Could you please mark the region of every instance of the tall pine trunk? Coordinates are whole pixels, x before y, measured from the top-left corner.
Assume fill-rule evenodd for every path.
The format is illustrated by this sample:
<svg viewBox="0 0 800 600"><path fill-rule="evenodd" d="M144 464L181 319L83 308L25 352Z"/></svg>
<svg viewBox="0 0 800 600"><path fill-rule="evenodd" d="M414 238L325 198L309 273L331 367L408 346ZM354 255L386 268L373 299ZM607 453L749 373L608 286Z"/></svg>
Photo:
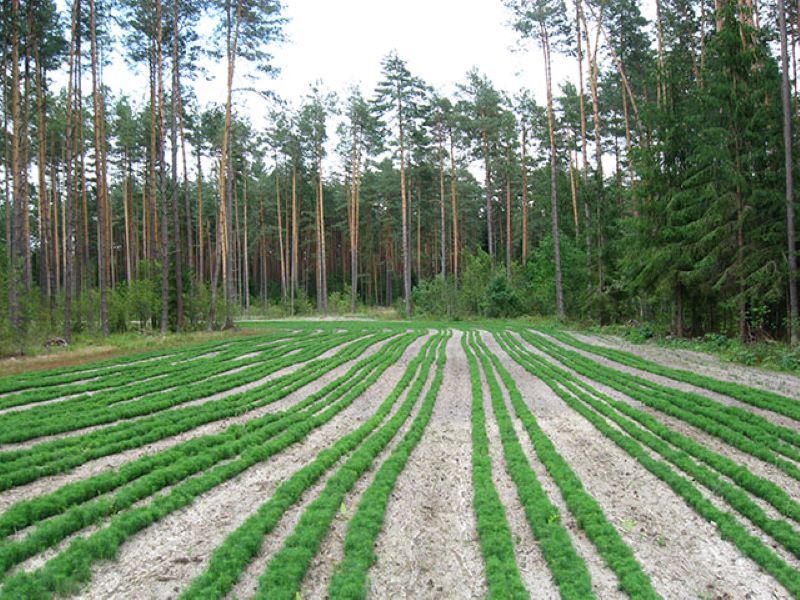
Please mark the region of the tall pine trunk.
<svg viewBox="0 0 800 600"><path fill-rule="evenodd" d="M785 158L785 172L787 219L787 253L789 276L789 327L790 341L792 345L797 344L800 336L800 323L798 317L797 260L795 221L795 197L793 171L792 125L792 110L789 85L787 39L785 11L784 0L778 0L778 8L781 54L783 121L783 127Z"/></svg>
<svg viewBox="0 0 800 600"><path fill-rule="evenodd" d="M20 145L22 123L20 109L19 33L18 29L19 15L19 0L12 0L11 7L11 61L12 75L11 79L12 117L13 134L12 138L11 159L13 211L10 246L11 247L8 289L9 301L9 316L12 329L20 334L23 334L23 321L21 295L24 285L24 248L22 220L23 216L23 205L26 200L22 197L21 172L22 171Z"/></svg>
<svg viewBox="0 0 800 600"><path fill-rule="evenodd" d="M79 60L78 47L77 41L80 35L80 0L73 0L68 74L65 141L66 193L64 204L65 213L62 222L64 229L64 254L65 258L64 273L64 317L63 334L66 341L71 343L72 331L72 302L75 277L75 212L76 196L74 188L73 167L74 131L73 116L73 94L75 89L76 65Z"/></svg>
<svg viewBox="0 0 800 600"><path fill-rule="evenodd" d="M156 0L155 8L156 30L156 63L158 95L157 99L158 103L158 138L157 142L158 154L158 171L160 206L160 247L161 269L161 306L160 327L161 335L166 334L169 322L169 273L170 269L169 258L169 220L168 203L166 191L165 152L164 86L163 77L163 44L162 5L160 0Z"/></svg>
<svg viewBox="0 0 800 600"><path fill-rule="evenodd" d="M558 218L557 187L557 163L555 137L555 128L552 87L551 61L549 39L547 31L542 27L542 46L545 64L547 99L547 114L550 149L550 188L551 210L551 227L553 242L555 278L556 308L558 319L565 319L565 314L561 264L560 237Z"/></svg>
<svg viewBox="0 0 800 600"><path fill-rule="evenodd" d="M171 128L171 175L172 185L171 198L175 253L175 282L176 304L176 323L178 331L184 328L183 283L183 265L178 204L178 146L177 142L178 124L177 119L179 108L180 87L179 80L179 72L180 0L173 0L172 62Z"/></svg>
<svg viewBox="0 0 800 600"><path fill-rule="evenodd" d="M94 121L95 161L97 206L98 228L98 277L100 297L100 317L103 336L109 336L108 305L108 266L107 262L108 254L107 225L107 196L105 167L103 157L105 140L103 136L103 99L101 85L98 79L98 62L96 24L96 7L95 0L89 0L90 21L91 68Z"/></svg>
<svg viewBox="0 0 800 600"><path fill-rule="evenodd" d="M398 94L398 110L400 158L401 200L402 222L402 245L403 267L404 311L407 318L411 318L411 252L409 214L409 209L407 197L407 192L405 162L405 144L403 120L403 106Z"/></svg>
<svg viewBox="0 0 800 600"><path fill-rule="evenodd" d="M449 130L450 150L450 187L451 207L452 229L453 272L454 282L458 285L459 273L459 261L460 247L459 224L458 198L457 191L457 172L455 158L454 143L452 129Z"/></svg>
<svg viewBox="0 0 800 600"><path fill-rule="evenodd" d="M523 265L527 264L528 248L528 194L527 171L526 159L527 149L527 127L523 122L521 134L521 156L522 200L521 215L522 223L521 242L522 246L521 251Z"/></svg>

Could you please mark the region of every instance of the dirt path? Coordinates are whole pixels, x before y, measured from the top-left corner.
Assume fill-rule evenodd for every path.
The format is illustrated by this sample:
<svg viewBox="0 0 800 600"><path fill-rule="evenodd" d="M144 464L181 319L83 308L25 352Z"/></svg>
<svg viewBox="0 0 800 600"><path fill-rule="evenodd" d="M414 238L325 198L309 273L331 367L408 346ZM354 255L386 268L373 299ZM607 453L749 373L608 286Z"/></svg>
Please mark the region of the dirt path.
<svg viewBox="0 0 800 600"><path fill-rule="evenodd" d="M456 331L448 343L446 369L437 403L425 433L398 479L388 504L384 528L376 541L378 560L369 573L370 598L458 599L482 598L486 592L483 560L480 553L472 504L470 400L471 396L469 370L461 345L461 334Z"/></svg>
<svg viewBox="0 0 800 600"><path fill-rule="evenodd" d="M278 485L334 441L357 426L371 414L400 378L408 362L418 351L424 340L420 338L413 343L399 360L360 398L325 425L311 433L306 439L273 458L252 467L239 476L196 498L190 506L169 516L136 535L123 545L116 560L102 563L95 567L90 586L77 598L97 600L112 598L173 598L202 571L214 549L270 496ZM304 390L306 395L323 386L322 382L316 382Z"/></svg>

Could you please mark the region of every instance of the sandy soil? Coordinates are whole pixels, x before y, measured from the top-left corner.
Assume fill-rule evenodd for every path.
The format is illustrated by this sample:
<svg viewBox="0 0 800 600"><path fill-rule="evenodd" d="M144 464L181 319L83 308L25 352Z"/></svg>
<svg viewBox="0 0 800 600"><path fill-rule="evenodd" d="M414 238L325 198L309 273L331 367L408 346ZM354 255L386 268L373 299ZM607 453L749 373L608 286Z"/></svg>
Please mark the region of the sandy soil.
<svg viewBox="0 0 800 600"><path fill-rule="evenodd" d="M691 509L666 485L641 466L578 414L568 409L560 415L543 414L538 410L541 392L528 384L535 378L524 370L514 370L513 374L522 395L537 418L540 426L583 483L585 489L601 504L608 519L618 530L652 580L656 590L666 598L680 598L709 596L734 599L783 598L787 595L781 586L731 544L721 539L714 527ZM506 365L514 364L509 356L499 349L497 353Z"/></svg>
<svg viewBox="0 0 800 600"><path fill-rule="evenodd" d="M547 359L551 363L571 373L581 380L587 382L596 390L616 400L624 402L653 417L674 431L683 434L713 451L747 467L753 474L776 483L794 497L800 499L800 481L793 478L771 464L735 448L722 440L699 429L677 418L669 416L634 399L610 387L592 380L575 372L555 359L533 347L519 338L531 353L532 352ZM644 378L654 380L657 376L642 372L637 372ZM791 463L792 460L781 455L784 460Z"/></svg>
<svg viewBox="0 0 800 600"><path fill-rule="evenodd" d="M485 595L484 568L479 546L472 504L471 463L470 387L468 366L460 344L460 333L455 333L447 345L447 367L437 403L425 433L400 476L391 495L383 530L376 542L376 554L380 557L369 573L371 598L452 598L480 598Z"/></svg>
<svg viewBox="0 0 800 600"><path fill-rule="evenodd" d="M576 519L569 511L556 484L536 455L526 431L510 403L507 389L502 385L503 394L507 409L512 418L516 434L532 468L551 502L559 509L561 521L568 532L578 553L585 561L590 573L594 589L599 598L606 599L625 598L617 589L618 581L616 575L607 567L589 539L578 526ZM570 410L544 383L528 376L531 386L539 384L545 387L536 390L537 402L542 399L541 406L560 404L566 412ZM509 370L517 382L528 373L511 359L503 361L505 367ZM493 336L485 334L482 337L491 351L498 356L503 357L507 356L502 351ZM544 586L539 581L538 586L528 586L532 590L542 589L543 597L558 598L558 592L553 583L549 583L551 590ZM536 552L540 558L534 564L535 568L548 575L549 569L536 545ZM491 440L495 436L499 437L499 432L494 435L490 424L490 441L492 448L496 445L500 446L499 441ZM523 512L521 517L525 526L530 530ZM509 517L513 532L515 525L510 512ZM524 577L526 573L520 561L520 569ZM504 504L508 505L504 498Z"/></svg>
<svg viewBox="0 0 800 600"><path fill-rule="evenodd" d="M567 348L591 359L601 365L654 382L660 385L670 387L681 391L693 393L704 396L723 404L743 409L763 417L772 423L792 429L797 429L800 423L792 418L739 401L731 397L699 387L683 382L624 365L590 352L572 347L546 335L539 334L560 346ZM800 389L800 380L798 380L798 389ZM740 376L746 378L746 373Z"/></svg>
<svg viewBox="0 0 800 600"><path fill-rule="evenodd" d="M487 333L482 338L508 368L541 427L628 544L663 598L746 600L788 598L788 593L690 508L684 501L568 406L546 384L513 361ZM471 461L470 376L458 331L448 343L446 372L431 421L392 491L383 530L375 543L379 560L369 573L370 598L459 599L483 598L487 592L472 503ZM213 550L272 494L277 486L336 440L366 420L384 399L424 342L422 337L355 403L294 446L195 499L194 503L140 532L123 545L116 560L94 565L92 581L78 597L86 600L142 598L172 599L204 569ZM345 373L356 361L350 361L280 401L235 418L223 420L140 448L92 461L69 472L0 493L0 511L6 510L13 502L46 493L146 455L159 452L199 435L217 433L232 425L289 407ZM487 393L485 403L494 481L503 502L512 531L520 573L533 598L558 598L558 593L526 519L511 478L506 472L496 420ZM579 336L583 340L624 349L660 363L800 398L800 378L732 365L695 352L627 345L623 342ZM504 398L525 454L549 498L557 506L578 553L586 560L598 598L614 600L621 597L615 576L568 511L556 485L538 459L504 392ZM303 598L324 598L332 569L342 555L342 546L350 516L378 467L411 424L412 416L346 498L346 511L336 518L303 584ZM620 393L592 381L594 388L649 413L671 428L748 467L752 472L775 482L800 502L800 483L768 464L745 454L681 421L661 414ZM292 530L304 509L316 498L343 458L286 513L273 532L266 536L260 553L229 597L247 597L256 589L258 576ZM746 408L787 426L777 415L749 407L724 396L622 366L593 355L599 363ZM271 379L303 367L301 363L226 393L220 397L267 383ZM56 553L51 551L23 563L26 569L34 568ZM730 508L702 486L700 491L723 510ZM800 569L800 561L780 550L788 565ZM385 342L373 345L362 357L379 351ZM773 517L778 513L761 501L756 501ZM758 532L742 517L738 517L754 533ZM243 366L232 359L231 370ZM322 356L340 351L341 345Z"/></svg>
<svg viewBox="0 0 800 600"><path fill-rule="evenodd" d="M646 344L633 344L617 336L582 334L571 331L572 335L583 342L622 350L649 360L666 366L695 372L722 380L740 383L752 387L774 392L800 400L800 377L785 373L741 365L723 361L713 355L685 349L667 348Z"/></svg>
<svg viewBox="0 0 800 600"><path fill-rule="evenodd" d="M14 502L53 491L71 482L78 481L117 467L145 455L155 454L195 437L220 433L232 425L241 424L269 413L284 409L301 400L330 382L341 376L359 360L376 352L385 342L370 346L360 358L349 361L327 373L311 384L300 389L275 402L237 417L232 417L212 422L183 433L160 440L151 444L88 462L66 473L45 477L25 485L0 492L0 512L5 510ZM267 381L300 369L306 363L299 363L271 374ZM342 348L338 347L324 353L323 357L331 356ZM101 427L93 427L81 432L90 431ZM76 435L80 432L72 432L67 435Z"/></svg>
<svg viewBox="0 0 800 600"><path fill-rule="evenodd" d="M176 405L164 410L169 411L203 404L207 402L227 397L237 393L247 392L284 375L297 371L310 362L314 360L329 358L353 342L349 342L330 349L317 357L290 365L257 380L208 396ZM78 429L65 433L43 436L23 442L0 445L0 451L11 451L29 448L37 444L60 438L86 434L109 426L109 424L102 424ZM381 347L386 342L385 340L377 344L373 344L362 356L366 356ZM126 422L133 422L153 415L141 415L123 421ZM232 367L231 372L237 372L247 367ZM110 426L124 422L120 420ZM158 393L167 393L167 389ZM126 402L134 402L135 398ZM223 376L219 374L213 377Z"/></svg>
<svg viewBox="0 0 800 600"><path fill-rule="evenodd" d="M401 376L405 366L423 342L420 338L409 348L402 359L393 365L366 394L324 426L311 433L306 439L280 454L249 469L241 475L200 496L188 507L169 516L136 535L123 545L116 560L99 564L94 570L91 583L79 597L87 599L128 598L174 598L178 591L202 571L210 555L226 536L268 499L276 487L333 441L359 425L378 405ZM303 396L308 395L325 384L319 381L305 387Z"/></svg>
<svg viewBox="0 0 800 600"><path fill-rule="evenodd" d="M435 364L433 364L423 387L409 416L387 446L375 459L371 467L357 482L351 491L345 496L344 503L345 511L337 514L304 580L302 587L303 598L324 598L334 568L344 557L344 542L348 524L368 486L372 483L379 468L391 454L409 430L421 407L432 382L435 371ZM395 404L391 414L395 413L408 396L409 386Z"/></svg>
<svg viewBox="0 0 800 600"><path fill-rule="evenodd" d="M489 452L492 462L493 481L505 510L513 541L516 560L522 580L529 594L544 598L559 598L559 593L543 555L527 520L524 508L518 497L518 491L507 469L497 421L493 409L485 374L481 372L487 433L489 440Z"/></svg>

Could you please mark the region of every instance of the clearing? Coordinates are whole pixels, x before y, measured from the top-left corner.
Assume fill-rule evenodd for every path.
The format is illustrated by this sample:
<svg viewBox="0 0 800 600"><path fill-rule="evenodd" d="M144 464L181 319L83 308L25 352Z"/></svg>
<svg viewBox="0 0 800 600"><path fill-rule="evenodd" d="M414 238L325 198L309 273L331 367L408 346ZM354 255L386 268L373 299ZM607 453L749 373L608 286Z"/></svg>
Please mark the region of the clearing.
<svg viewBox="0 0 800 600"><path fill-rule="evenodd" d="M723 364L702 354L625 346L621 341L500 322L469 326L317 320L270 322L269 328L200 343L0 378L0 600L70 596L88 599L299 598L702 598L725 599L800 598L800 378Z"/></svg>

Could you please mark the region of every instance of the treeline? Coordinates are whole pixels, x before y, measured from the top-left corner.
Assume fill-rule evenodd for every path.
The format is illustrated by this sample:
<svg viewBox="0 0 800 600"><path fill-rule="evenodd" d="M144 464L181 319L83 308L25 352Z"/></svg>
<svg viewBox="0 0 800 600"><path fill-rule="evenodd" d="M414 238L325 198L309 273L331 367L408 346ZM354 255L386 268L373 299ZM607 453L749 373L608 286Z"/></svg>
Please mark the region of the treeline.
<svg viewBox="0 0 800 600"><path fill-rule="evenodd" d="M7 337L16 341L37 333L89 329L106 333L132 326L172 329L228 327L243 309L286 315L313 310L357 311L360 306L396 306L400 312L456 317L539 313L609 322L633 319L657 322L681 336L720 330L747 339L797 336L795 208L792 149L797 111L796 58L799 24L796 6L757 6L750 0L656 0L656 19L649 23L634 0L506 0L515 36L540 60L546 82L538 104L531 90L502 91L476 69L466 74L453 94L443 94L413 74L395 53L385 56L377 89L330 92L317 82L296 102L264 100L269 126L258 130L234 105L242 70L271 72L269 46L282 36L282 7L274 0L118 0L75 0L61 13L51 0L11 0L2 6L3 150L1 305ZM103 86L104 67L114 52L149 74L149 90L134 99ZM228 73L217 105L201 106L194 96L208 58L224 61ZM552 81L553 55L570 56L575 77L557 89ZM218 24L211 42L198 39L198 23L208 15Z"/></svg>

